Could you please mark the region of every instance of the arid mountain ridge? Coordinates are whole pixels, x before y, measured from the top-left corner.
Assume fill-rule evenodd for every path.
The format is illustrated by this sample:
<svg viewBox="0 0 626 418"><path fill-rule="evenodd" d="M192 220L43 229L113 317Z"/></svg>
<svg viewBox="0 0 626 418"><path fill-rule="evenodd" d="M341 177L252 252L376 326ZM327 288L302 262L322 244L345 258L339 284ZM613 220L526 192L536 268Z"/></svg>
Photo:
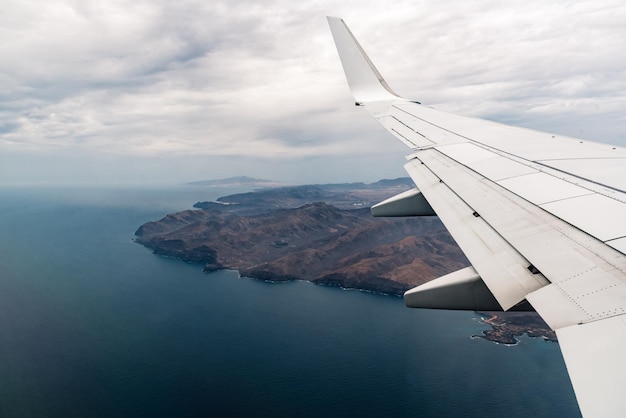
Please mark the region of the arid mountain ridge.
<svg viewBox="0 0 626 418"><path fill-rule="evenodd" d="M202 210L188 210L169 215L158 221L145 223L136 232L136 241L151 249L157 254L205 264L204 270L231 269L237 270L244 276L272 281L298 280L398 295L410 288L468 265L467 261L437 217L384 219L371 217L368 209L372 204L412 187L410 180L405 178L368 184L345 184L279 187L222 197L215 202L200 202L193 206Z"/></svg>

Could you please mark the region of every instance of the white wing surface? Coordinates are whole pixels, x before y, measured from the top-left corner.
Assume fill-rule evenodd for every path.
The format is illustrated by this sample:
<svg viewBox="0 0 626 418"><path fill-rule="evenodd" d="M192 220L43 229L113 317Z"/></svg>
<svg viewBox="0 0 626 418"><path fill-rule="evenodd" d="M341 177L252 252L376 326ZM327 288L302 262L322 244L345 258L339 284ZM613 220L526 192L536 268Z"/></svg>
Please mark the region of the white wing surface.
<svg viewBox="0 0 626 418"><path fill-rule="evenodd" d="M447 113L399 97L389 87L342 20L328 17L329 22L349 84L357 105L365 107L386 129L413 150L405 166L417 189L375 206L372 212L397 216L438 214L473 266L408 291L404 298L408 306L421 307L481 309L496 306L504 310L528 308L530 304L556 332L581 411L585 417L626 416L626 397L620 395L626 384L626 363L620 351L626 343L626 149Z"/></svg>

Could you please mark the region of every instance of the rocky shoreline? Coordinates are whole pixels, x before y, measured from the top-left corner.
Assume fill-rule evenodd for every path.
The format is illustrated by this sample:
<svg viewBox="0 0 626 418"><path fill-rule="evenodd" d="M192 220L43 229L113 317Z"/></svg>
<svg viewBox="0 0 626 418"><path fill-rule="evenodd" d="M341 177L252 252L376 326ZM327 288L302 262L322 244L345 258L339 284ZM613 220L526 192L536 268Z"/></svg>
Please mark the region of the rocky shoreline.
<svg viewBox="0 0 626 418"><path fill-rule="evenodd" d="M483 317L482 322L490 326L491 329L483 331L481 335L475 335L474 337L481 338L504 345L515 345L519 342L519 338L525 334L529 337L534 338L542 338L547 341L552 342L558 342L555 332L548 327L538 314L534 312L476 312Z"/></svg>
<svg viewBox="0 0 626 418"><path fill-rule="evenodd" d="M451 238L436 218L383 220L373 219L363 210L350 211L342 210L322 202L318 202L291 209L283 209L256 215L247 215L211 210L191 210L169 215L157 222L150 222L139 227L135 241L151 249L155 254L179 259L186 262L203 263L205 272L223 269L238 270L243 276L270 281L303 280L315 283L399 295L410 288L465 266L467 262Z"/></svg>
<svg viewBox="0 0 626 418"><path fill-rule="evenodd" d="M169 215L158 221L145 223L136 232L136 241L153 250L155 254L181 259L186 262L203 263L205 272L223 269L237 270L244 276L269 281L304 280L319 284L340 286L400 296L406 290L467 265L467 261L437 217L391 219L373 218L369 212L370 205L411 187L409 179L384 180L370 185L361 184L315 185L273 188L221 197L216 202L198 202L194 206L203 210L189 210Z"/></svg>

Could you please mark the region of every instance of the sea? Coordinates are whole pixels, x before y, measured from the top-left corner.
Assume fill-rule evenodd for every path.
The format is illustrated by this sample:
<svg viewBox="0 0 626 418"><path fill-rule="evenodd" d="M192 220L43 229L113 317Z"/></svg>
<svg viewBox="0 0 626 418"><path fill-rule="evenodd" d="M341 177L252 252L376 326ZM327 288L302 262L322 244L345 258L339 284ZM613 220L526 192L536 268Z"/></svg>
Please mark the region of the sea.
<svg viewBox="0 0 626 418"><path fill-rule="evenodd" d="M558 344L523 336L516 346L499 345L473 336L488 328L476 313L407 309L401 298L300 282L270 283L244 278L235 271L202 272L202 266L157 256L132 240L139 225L188 208L198 201L209 200L241 190L189 186L154 188L60 188L0 187L0 417L479 417L580 416Z"/></svg>

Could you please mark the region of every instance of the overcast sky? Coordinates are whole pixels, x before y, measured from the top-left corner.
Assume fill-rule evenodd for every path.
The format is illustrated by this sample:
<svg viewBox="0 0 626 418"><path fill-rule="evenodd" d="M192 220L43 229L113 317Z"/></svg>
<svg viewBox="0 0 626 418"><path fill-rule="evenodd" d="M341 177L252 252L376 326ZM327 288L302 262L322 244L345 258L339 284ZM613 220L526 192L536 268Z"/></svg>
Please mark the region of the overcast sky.
<svg viewBox="0 0 626 418"><path fill-rule="evenodd" d="M342 16L393 89L401 95L441 109L592 140L626 146L626 6L623 0L563 1L380 1L274 0L254 1L190 0L117 1L61 0L2 0L0 10L0 184L165 184L242 175L301 183L364 181L403 176L404 146L383 130L363 109L355 108L324 16Z"/></svg>

